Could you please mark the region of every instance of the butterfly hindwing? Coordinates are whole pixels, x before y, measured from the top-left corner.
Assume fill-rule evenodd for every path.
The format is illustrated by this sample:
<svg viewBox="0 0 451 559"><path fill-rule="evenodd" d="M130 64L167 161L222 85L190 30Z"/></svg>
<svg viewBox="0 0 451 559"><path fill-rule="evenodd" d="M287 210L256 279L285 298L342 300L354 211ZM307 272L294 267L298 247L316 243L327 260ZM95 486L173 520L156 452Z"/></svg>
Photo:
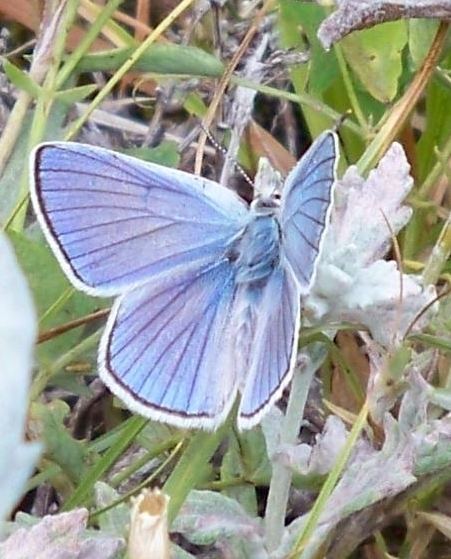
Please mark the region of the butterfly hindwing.
<svg viewBox="0 0 451 559"><path fill-rule="evenodd" d="M237 386L237 376L233 370L223 368L229 355L228 346L230 339L229 325L235 292L234 272L228 261L223 261L180 283L169 277L164 281L150 282L127 293L118 299L110 316L102 339L99 357L100 374L105 383L135 411L157 420L165 420L175 425L213 428L224 420L235 398Z"/></svg>
<svg viewBox="0 0 451 559"><path fill-rule="evenodd" d="M307 291L313 280L315 268L325 228L329 219L338 154L338 143L335 133L328 131L318 137L300 161L290 173L286 181L282 195L280 215L283 248L303 292Z"/></svg>
<svg viewBox="0 0 451 559"><path fill-rule="evenodd" d="M296 358L300 316L300 296L307 291L313 280L322 238L328 221L332 197L338 151L336 135L332 132L325 132L314 143L288 176L282 194L280 216L282 260L279 267L274 270L265 287L259 304L256 308L256 331L253 336L251 364L246 379L240 406L238 422L241 428L248 428L256 424L265 412L279 397L291 378Z"/></svg>
<svg viewBox="0 0 451 559"><path fill-rule="evenodd" d="M211 181L180 171L145 162L93 146L65 142L43 144L36 149L32 158L32 175L34 179L31 190L34 206L48 240L65 271L76 287L96 295L114 295L166 273L177 274L180 269L185 273L187 267L195 271L203 268L220 257L247 217L247 208L232 192Z"/></svg>
<svg viewBox="0 0 451 559"><path fill-rule="evenodd" d="M279 266L272 273L263 291L259 302L255 309L254 323L256 327L252 342L252 351L239 411L238 424L240 428L249 428L257 423L265 412L279 397L291 378L297 351L297 342L299 330L299 320L300 290L290 270L284 266Z"/></svg>

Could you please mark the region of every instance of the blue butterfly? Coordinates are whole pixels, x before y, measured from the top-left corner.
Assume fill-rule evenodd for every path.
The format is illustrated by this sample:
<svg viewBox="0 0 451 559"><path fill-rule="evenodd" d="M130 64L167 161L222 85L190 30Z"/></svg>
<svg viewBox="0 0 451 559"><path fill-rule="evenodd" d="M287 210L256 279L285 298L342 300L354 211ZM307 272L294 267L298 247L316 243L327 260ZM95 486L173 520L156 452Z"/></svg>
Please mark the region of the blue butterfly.
<svg viewBox="0 0 451 559"><path fill-rule="evenodd" d="M92 146L62 142L40 144L33 153L31 161L31 194L34 208L49 243L68 278L78 288L94 296L117 296L100 343L98 363L101 379L132 410L150 418L183 427L215 428L225 420L239 391L241 395L237 422L240 429L253 427L279 397L291 378L296 356L300 317L300 298L312 285L321 242L329 218L338 153L336 134L329 131L321 134L287 177L281 195L271 186L256 194L250 206L231 191L210 180Z"/></svg>

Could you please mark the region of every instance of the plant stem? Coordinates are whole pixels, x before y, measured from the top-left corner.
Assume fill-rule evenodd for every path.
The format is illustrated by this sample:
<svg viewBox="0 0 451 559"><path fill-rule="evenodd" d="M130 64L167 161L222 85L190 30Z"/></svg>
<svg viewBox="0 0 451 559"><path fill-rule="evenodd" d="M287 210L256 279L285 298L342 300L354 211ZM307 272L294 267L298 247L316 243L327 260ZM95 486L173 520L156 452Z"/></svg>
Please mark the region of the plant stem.
<svg viewBox="0 0 451 559"><path fill-rule="evenodd" d="M133 416L127 421L124 430L123 428L114 443L93 465L83 476L78 486L74 492L64 504L62 510L66 511L76 507L88 504L91 499L92 491L95 484L111 467L123 453L134 441L140 431L144 428L148 421L147 419L139 416Z"/></svg>
<svg viewBox="0 0 451 559"><path fill-rule="evenodd" d="M333 468L327 478L309 514L301 532L292 551L286 559L293 559L301 557L301 554L307 545L311 537L330 496L334 489L344 469L354 447L362 431L366 424L368 415L368 401L362 407L349 435L345 445L340 454Z"/></svg>
<svg viewBox="0 0 451 559"><path fill-rule="evenodd" d="M33 382L30 391L30 398L32 401L38 398L47 385L50 379L78 357L86 352L96 346L101 336L103 329L103 327L81 341L79 344L72 348L58 359L52 364L40 370Z"/></svg>
<svg viewBox="0 0 451 559"><path fill-rule="evenodd" d="M151 461L165 452L174 448L183 440L181 435L175 436L165 440L148 451L142 456L123 469L110 479L110 485L115 488L119 486L124 481L128 479L141 468Z"/></svg>
<svg viewBox="0 0 451 559"><path fill-rule="evenodd" d="M312 380L315 372L324 360L327 354L325 344L314 343L305 352L309 359L305 366L299 369L295 369L286 414L281 426L280 445L295 445L303 418L305 405ZM277 462L273 462L271 479L265 516L265 536L267 549L272 552L279 546L283 533L288 499L292 476L291 470Z"/></svg>
<svg viewBox="0 0 451 559"><path fill-rule="evenodd" d="M337 42L334 46L334 50L342 76L343 80L352 110L360 126L365 133L368 134L369 130L367 121L366 120L355 91L350 73L340 45Z"/></svg>
<svg viewBox="0 0 451 559"><path fill-rule="evenodd" d="M206 469L211 458L230 428L232 421L235 421L236 413L236 407L235 405L226 422L214 432L198 431L193 435L176 466L164 485L163 490L170 498L168 509L168 521L170 525L175 518L190 491L204 479L205 479Z"/></svg>
<svg viewBox="0 0 451 559"><path fill-rule="evenodd" d="M441 150L439 159L434 166L426 178L421 186L418 191L418 196L421 200L426 199L431 189L436 183L444 171L444 166L443 161L447 161L451 156L451 136L450 136Z"/></svg>
<svg viewBox="0 0 451 559"><path fill-rule="evenodd" d="M424 285L434 285L437 281L444 266L451 254L451 213L450 213L441 231L438 239L431 253L422 275Z"/></svg>
<svg viewBox="0 0 451 559"><path fill-rule="evenodd" d="M2 176L9 159L22 129L22 126L30 104L32 100L31 95L24 91L20 91L13 108L10 113L6 124L0 138L0 177Z"/></svg>
<svg viewBox="0 0 451 559"><path fill-rule="evenodd" d="M77 47L66 60L60 69L56 78L56 90L61 89L66 81L71 75L80 60L89 49L97 37L101 33L102 29L119 6L124 0L110 0L106 5L101 8L97 17L87 30Z"/></svg>
<svg viewBox="0 0 451 559"><path fill-rule="evenodd" d="M330 118L332 122L339 122L343 115L333 109L328 105L320 100L305 92L294 93L286 91L267 85L263 85L243 77L235 75L231 77L231 83L254 90L263 94L281 99L285 99L294 103L299 103L308 107ZM358 136L364 138L366 135L366 129L361 128L357 123L349 119L345 119L341 126L350 130Z"/></svg>
<svg viewBox="0 0 451 559"><path fill-rule="evenodd" d="M76 135L92 113L102 102L144 53L153 42L173 23L176 18L192 4L195 0L181 0L176 6L168 15L149 35L133 53L129 58L116 72L92 101L83 115L75 121L69 130L65 138L67 140L71 139Z"/></svg>
<svg viewBox="0 0 451 559"><path fill-rule="evenodd" d="M55 79L62 59L64 54L68 30L76 16L79 0L68 0L64 9L64 13L61 18L56 19L57 28L52 38L54 41L49 59L51 61L45 69L46 73L43 82L40 95L37 100L29 133L28 146L28 153L38 143L43 139L48 119L55 97ZM27 203L21 204L11 223L11 228L18 231L22 231L25 220L27 208ZM28 174L28 168L26 165L21 176L18 195L18 199L21 201L28 198L29 179Z"/></svg>

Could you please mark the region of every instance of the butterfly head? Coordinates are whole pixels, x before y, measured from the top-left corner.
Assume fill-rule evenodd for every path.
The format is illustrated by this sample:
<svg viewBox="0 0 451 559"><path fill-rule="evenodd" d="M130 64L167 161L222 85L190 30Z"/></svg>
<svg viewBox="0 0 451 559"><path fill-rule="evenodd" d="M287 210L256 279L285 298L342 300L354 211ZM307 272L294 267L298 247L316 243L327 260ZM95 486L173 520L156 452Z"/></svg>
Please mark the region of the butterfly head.
<svg viewBox="0 0 451 559"><path fill-rule="evenodd" d="M283 182L281 175L272 167L268 159L262 157L259 161L259 167L255 178L254 197L251 206L258 214L272 214L280 205L281 189Z"/></svg>

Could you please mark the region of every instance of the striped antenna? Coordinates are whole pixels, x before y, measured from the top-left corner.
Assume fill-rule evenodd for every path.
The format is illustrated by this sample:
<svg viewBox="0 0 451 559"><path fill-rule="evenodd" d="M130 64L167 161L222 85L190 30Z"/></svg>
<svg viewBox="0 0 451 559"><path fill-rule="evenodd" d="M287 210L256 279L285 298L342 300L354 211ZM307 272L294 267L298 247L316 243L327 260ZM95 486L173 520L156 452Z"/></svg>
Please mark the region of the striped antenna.
<svg viewBox="0 0 451 559"><path fill-rule="evenodd" d="M224 155L224 157L231 159L234 165L237 170L250 186L255 190L255 186L253 181L236 160L229 155L225 147L220 144L213 136L210 131L206 128L201 121L200 126L213 146Z"/></svg>

